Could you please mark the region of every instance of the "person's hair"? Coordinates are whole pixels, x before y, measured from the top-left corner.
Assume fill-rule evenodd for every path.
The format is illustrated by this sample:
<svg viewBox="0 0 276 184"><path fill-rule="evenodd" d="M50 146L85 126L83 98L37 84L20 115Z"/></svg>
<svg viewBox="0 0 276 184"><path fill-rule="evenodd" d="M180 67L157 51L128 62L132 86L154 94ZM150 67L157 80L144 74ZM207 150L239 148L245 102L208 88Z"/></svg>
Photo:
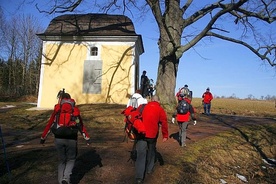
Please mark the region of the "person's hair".
<svg viewBox="0 0 276 184"><path fill-rule="evenodd" d="M62 99L67 98L67 99L71 99L71 97L69 93L63 93L62 95Z"/></svg>
<svg viewBox="0 0 276 184"><path fill-rule="evenodd" d="M159 97L157 95L153 95L151 101L155 101L159 102Z"/></svg>
<svg viewBox="0 0 276 184"><path fill-rule="evenodd" d="M140 91L139 89L134 92L137 93L141 94L141 89Z"/></svg>

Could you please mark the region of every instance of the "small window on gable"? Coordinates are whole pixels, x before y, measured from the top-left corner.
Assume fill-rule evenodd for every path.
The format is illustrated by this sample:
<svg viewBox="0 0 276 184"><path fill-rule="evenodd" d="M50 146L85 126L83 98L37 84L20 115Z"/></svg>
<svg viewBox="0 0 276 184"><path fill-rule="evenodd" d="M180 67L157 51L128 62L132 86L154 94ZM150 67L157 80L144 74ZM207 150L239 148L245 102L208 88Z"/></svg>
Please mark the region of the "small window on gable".
<svg viewBox="0 0 276 184"><path fill-rule="evenodd" d="M98 47L91 47L90 50L90 56L98 56Z"/></svg>

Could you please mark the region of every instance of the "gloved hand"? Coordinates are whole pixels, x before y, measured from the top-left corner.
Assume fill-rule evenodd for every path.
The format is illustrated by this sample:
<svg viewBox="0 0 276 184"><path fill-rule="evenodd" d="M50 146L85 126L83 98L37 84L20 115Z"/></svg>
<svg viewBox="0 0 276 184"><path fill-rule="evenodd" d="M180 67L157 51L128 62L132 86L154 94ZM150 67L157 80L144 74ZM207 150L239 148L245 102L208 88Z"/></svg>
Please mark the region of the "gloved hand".
<svg viewBox="0 0 276 184"><path fill-rule="evenodd" d="M89 140L90 138L85 135L87 134L83 133L82 132L83 137L85 140Z"/></svg>
<svg viewBox="0 0 276 184"><path fill-rule="evenodd" d="M42 139L40 139L40 144L44 144L45 143L45 139L40 138Z"/></svg>
<svg viewBox="0 0 276 184"><path fill-rule="evenodd" d="M197 121L196 120L192 121L195 123L192 125L196 125Z"/></svg>
<svg viewBox="0 0 276 184"><path fill-rule="evenodd" d="M175 118L172 118L171 122L174 124L175 122Z"/></svg>
<svg viewBox="0 0 276 184"><path fill-rule="evenodd" d="M90 145L92 141L90 140L92 139L88 139L87 141L86 139L86 144L89 145Z"/></svg>

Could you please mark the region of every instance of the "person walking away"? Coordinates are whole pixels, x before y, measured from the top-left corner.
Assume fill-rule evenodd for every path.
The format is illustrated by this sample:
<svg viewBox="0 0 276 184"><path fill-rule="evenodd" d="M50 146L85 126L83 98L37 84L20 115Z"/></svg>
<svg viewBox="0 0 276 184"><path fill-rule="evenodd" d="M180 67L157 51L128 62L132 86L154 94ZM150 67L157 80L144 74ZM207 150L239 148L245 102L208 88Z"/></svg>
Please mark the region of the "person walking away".
<svg viewBox="0 0 276 184"><path fill-rule="evenodd" d="M153 79L150 79L149 90L148 95L149 93L149 98L151 99L153 95L154 90L155 90L154 86L154 82Z"/></svg>
<svg viewBox="0 0 276 184"><path fill-rule="evenodd" d="M70 183L70 175L72 174L72 170L74 166L77 155L77 142L78 132L80 131L88 146L90 143L90 138L86 129L82 121L79 109L75 105L75 101L71 98L70 94L66 93L63 90L63 93L58 93L60 94L59 99L59 103L54 106L54 110L41 136L40 144L44 144L48 134L52 131L55 137L55 145L58 155L59 159L58 170L58 184L66 184ZM66 112L66 109L72 112L68 115ZM56 127L61 126L58 128Z"/></svg>
<svg viewBox="0 0 276 184"><path fill-rule="evenodd" d="M205 92L204 92L202 96L203 100L202 100L203 102L204 114L210 115L211 105L211 101L213 100L213 96L211 92L210 93L210 88L208 87Z"/></svg>
<svg viewBox="0 0 276 184"><path fill-rule="evenodd" d="M188 100L192 101L192 91L190 91L187 84L185 84L184 87L180 88L178 92L177 92L175 96L176 100L177 103L183 99L184 97L190 99Z"/></svg>
<svg viewBox="0 0 276 184"><path fill-rule="evenodd" d="M145 99L148 95L148 90L149 80L147 76L146 75L147 72L144 70L141 76L140 85L141 94Z"/></svg>
<svg viewBox="0 0 276 184"><path fill-rule="evenodd" d="M177 92L175 96L177 104L176 108L179 104L179 102L180 102L185 98L186 101L190 104L191 104L192 96L192 90L191 92L188 88L188 85L186 84L185 83L184 87L180 88L178 92ZM175 118L177 114L177 112L174 112L172 116L172 119L171 121L174 125L175 121Z"/></svg>
<svg viewBox="0 0 276 184"><path fill-rule="evenodd" d="M142 114L142 118L145 128L145 136L137 139L136 141L137 159L135 163L135 175L136 183L142 183L144 179L144 174L147 173L149 174L153 172L154 168L155 159L156 153L156 145L160 126L161 127L163 139L163 143L168 140L168 129L167 116L165 111L160 105L158 96L154 95L151 100L144 108Z"/></svg>
<svg viewBox="0 0 276 184"><path fill-rule="evenodd" d="M181 147L185 147L186 145L186 138L187 130L190 119L190 117L193 121L193 124L196 125L197 121L196 123L195 111L188 98L184 98L183 101L186 107L182 107L182 110L179 110L177 109L176 119L179 127L179 140L178 140ZM180 106L182 102L179 102L179 104Z"/></svg>

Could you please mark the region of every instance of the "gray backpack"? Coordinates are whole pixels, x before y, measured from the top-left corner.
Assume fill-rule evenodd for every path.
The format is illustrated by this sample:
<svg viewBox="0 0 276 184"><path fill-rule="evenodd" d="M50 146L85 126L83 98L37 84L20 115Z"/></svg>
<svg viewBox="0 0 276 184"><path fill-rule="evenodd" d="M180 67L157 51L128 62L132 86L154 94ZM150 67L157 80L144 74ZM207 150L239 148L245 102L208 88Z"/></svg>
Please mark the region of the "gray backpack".
<svg viewBox="0 0 276 184"><path fill-rule="evenodd" d="M183 87L182 89L181 87L180 93L180 97L183 97L192 98L192 91L189 90L188 87Z"/></svg>

